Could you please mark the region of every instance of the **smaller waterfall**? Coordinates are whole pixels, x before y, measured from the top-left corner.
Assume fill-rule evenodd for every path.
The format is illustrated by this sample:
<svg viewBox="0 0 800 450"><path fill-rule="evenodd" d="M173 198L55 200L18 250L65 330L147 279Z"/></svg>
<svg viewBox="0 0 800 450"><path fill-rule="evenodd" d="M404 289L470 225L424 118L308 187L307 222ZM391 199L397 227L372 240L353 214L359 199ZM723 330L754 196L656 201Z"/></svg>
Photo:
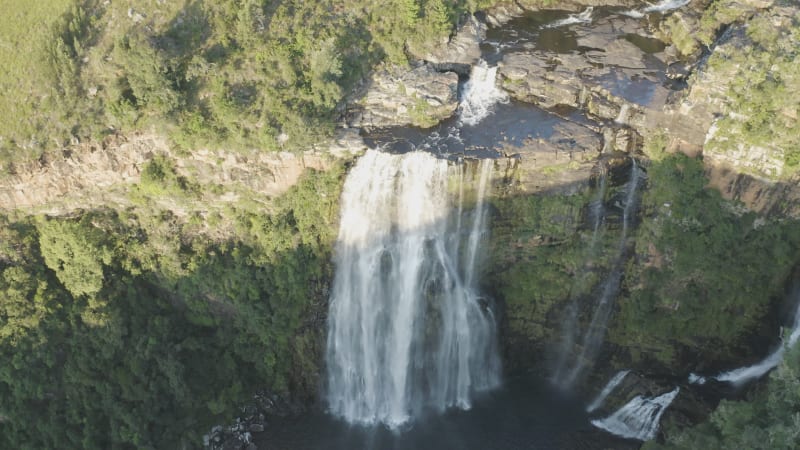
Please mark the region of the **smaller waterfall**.
<svg viewBox="0 0 800 450"><path fill-rule="evenodd" d="M724 372L710 378L714 379L721 382L727 382L732 384L737 387L745 384L750 381L761 377L780 364L787 349L794 347L800 337L800 294L796 294L796 300L798 305L796 309L790 334L788 340L784 341L782 340L778 348L756 364L749 366L739 368ZM689 375L689 382L695 384L704 384L708 378L693 373Z"/></svg>
<svg viewBox="0 0 800 450"><path fill-rule="evenodd" d="M641 10L646 13L657 12L665 12L680 8L688 4L690 0L662 0L657 3L647 7Z"/></svg>
<svg viewBox="0 0 800 450"><path fill-rule="evenodd" d="M619 124L627 124L629 119L630 110L630 106L628 103L624 103L621 107L615 122Z"/></svg>
<svg viewBox="0 0 800 450"><path fill-rule="evenodd" d="M688 4L690 0L662 0L640 10L628 10L621 13L624 15L635 18L643 18L646 14L655 12L662 13L667 12L684 6Z"/></svg>
<svg viewBox="0 0 800 450"><path fill-rule="evenodd" d="M485 61L481 61L472 68L469 80L464 84L461 96L463 97L459 106L460 123L467 125L474 126L493 112L493 106L497 103L504 103L508 101L508 95L496 86L496 79L497 67L489 67Z"/></svg>
<svg viewBox="0 0 800 450"><path fill-rule="evenodd" d="M776 366L782 361L785 350L782 343L778 349L756 364L749 366L739 368L725 372L713 377L716 381L728 382L736 386L740 386L752 380L760 378Z"/></svg>
<svg viewBox="0 0 800 450"><path fill-rule="evenodd" d="M604 419L592 420L592 424L613 434L625 438L646 441L655 438L661 417L668 407L679 393L680 388L676 387L673 391L651 398L636 396L621 408L610 416Z"/></svg>
<svg viewBox="0 0 800 450"><path fill-rule="evenodd" d="M555 28L574 24L583 23L591 23L592 21L593 7L590 6L580 13L578 14L570 14L567 18L556 21L550 24L544 26L544 28Z"/></svg>
<svg viewBox="0 0 800 450"><path fill-rule="evenodd" d="M625 377L630 371L628 370L624 370L617 373L606 385L602 390L598 396L586 407L586 412L589 413L593 412L601 406L605 400L622 381Z"/></svg>
<svg viewBox="0 0 800 450"><path fill-rule="evenodd" d="M593 232L590 244L590 256L593 257L594 250L601 227L605 217L605 197L607 189L608 179L607 169L604 164L600 163L599 186L596 197L592 201L590 208L590 212L592 217L593 227Z"/></svg>
<svg viewBox="0 0 800 450"><path fill-rule="evenodd" d="M585 369L593 365L603 343L608 322L612 312L614 300L619 291L622 276L624 255L631 219L634 215L637 202L636 196L641 176L635 159L631 158L632 162L631 177L626 187L623 209L622 231L618 247L617 257L611 271L602 283L599 296L590 323L583 336L580 352L567 376L562 378L564 367L559 367L556 378L563 387L571 387L583 373Z"/></svg>
<svg viewBox="0 0 800 450"><path fill-rule="evenodd" d="M566 368L568 356L574 346L577 332L576 325L578 321L579 310L578 299L572 295L561 327L561 342L559 346L557 361L555 365L556 369L552 382L566 387L563 382L563 372ZM601 233L606 213L605 203L608 181L608 169L602 161L599 166L599 171L597 185L597 192L589 206L589 214L592 225L592 236L585 257L587 261L592 261L596 256L596 250L598 239ZM584 264L577 278L577 283L584 283L591 272Z"/></svg>

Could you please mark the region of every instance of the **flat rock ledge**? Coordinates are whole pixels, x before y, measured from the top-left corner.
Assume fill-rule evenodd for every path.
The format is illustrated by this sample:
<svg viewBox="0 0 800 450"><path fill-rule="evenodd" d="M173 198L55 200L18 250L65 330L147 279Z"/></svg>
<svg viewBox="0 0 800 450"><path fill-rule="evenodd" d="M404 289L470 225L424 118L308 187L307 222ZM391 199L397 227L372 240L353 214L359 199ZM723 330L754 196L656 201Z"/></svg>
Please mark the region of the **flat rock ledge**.
<svg viewBox="0 0 800 450"><path fill-rule="evenodd" d="M439 72L430 64L423 64L411 70L395 72L387 69L374 73L366 88L366 94L350 107L348 125L356 127L374 128L411 125L426 128L431 127L454 114L458 106L458 75L454 72Z"/></svg>

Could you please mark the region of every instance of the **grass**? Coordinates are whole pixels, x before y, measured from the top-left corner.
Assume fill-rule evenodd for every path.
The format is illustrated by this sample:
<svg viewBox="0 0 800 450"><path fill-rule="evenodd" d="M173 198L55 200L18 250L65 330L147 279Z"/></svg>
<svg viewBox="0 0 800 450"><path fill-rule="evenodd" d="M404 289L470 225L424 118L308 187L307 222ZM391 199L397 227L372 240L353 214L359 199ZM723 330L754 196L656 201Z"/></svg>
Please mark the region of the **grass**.
<svg viewBox="0 0 800 450"><path fill-rule="evenodd" d="M36 140L40 135L41 123L39 119L45 113L50 97L50 81L47 75L49 71L46 55L46 45L51 34L52 26L69 7L72 2L68 0L0 0L0 10L4 11L0 16L0 60L4 62L0 67L0 115L4 123L0 127L0 162L21 156L10 154L10 142L16 142L16 151L30 151L35 153L26 156L38 157L37 146L30 140Z"/></svg>

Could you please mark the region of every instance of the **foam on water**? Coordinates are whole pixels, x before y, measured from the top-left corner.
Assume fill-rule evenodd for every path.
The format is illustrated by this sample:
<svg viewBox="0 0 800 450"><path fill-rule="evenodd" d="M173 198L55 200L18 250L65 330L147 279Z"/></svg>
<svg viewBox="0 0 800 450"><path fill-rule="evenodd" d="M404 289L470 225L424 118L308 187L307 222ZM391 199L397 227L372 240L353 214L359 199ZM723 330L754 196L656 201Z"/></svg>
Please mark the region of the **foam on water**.
<svg viewBox="0 0 800 450"><path fill-rule="evenodd" d="M659 426L660 418L678 394L681 388L677 387L673 391L651 398L640 396L635 397L612 415L604 419L593 420L592 424L613 434L625 438L646 441L655 438Z"/></svg>

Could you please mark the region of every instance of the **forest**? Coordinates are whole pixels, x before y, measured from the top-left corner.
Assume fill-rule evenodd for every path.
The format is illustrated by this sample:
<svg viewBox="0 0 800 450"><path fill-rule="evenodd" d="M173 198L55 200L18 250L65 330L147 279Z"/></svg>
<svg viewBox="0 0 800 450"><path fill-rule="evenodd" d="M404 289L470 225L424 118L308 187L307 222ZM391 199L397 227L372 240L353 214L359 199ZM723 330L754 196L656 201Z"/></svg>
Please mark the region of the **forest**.
<svg viewBox="0 0 800 450"><path fill-rule="evenodd" d="M204 192L220 188L181 174L175 158L159 155L148 161L130 192L126 209L90 204L65 216L41 211L0 210L0 448L38 449L47 448L125 449L197 448L212 425L230 423L255 392L279 393L302 405L312 403L318 390L341 189L351 161L335 161L327 171L308 170L287 193L270 199L239 191L240 201L222 208L199 211L169 211L158 199L178 204L202 203ZM182 1L1 0L0 27L0 181L30 164L43 164L75 146L142 132L165 136L177 156L201 147L235 152L294 152L325 147L372 70L408 67L451 36L470 14L503 2L495 0L188 0ZM616 323L609 331L610 344L628 348L624 358L656 367L688 367L689 349L701 342L721 361L731 361L752 339L775 331L774 304L799 261L800 230L795 219L763 220L708 188L702 160L664 152L666 144L655 135L645 145L647 184ZM578 221L589 198L584 194L493 198L494 229L492 258L500 262L517 240L544 236L543 243L508 271L486 271L491 292L505 299L507 308L544 323L543 313L555 300L586 293L571 280L579 270L586 233ZM766 141L785 148L786 178L800 170L800 134L795 132L799 67L796 43L800 37L800 20L795 20L790 37L776 35L766 21L753 20L746 32L756 44L742 53L710 56L708 64L732 73L731 109L746 112L746 120L726 116L708 147L724 154L738 137L753 145ZM671 428L662 441L646 443L644 449L792 448L800 439L800 349L794 348L770 377L734 400L723 400L706 422L684 429ZM721 24L739 20L734 0L707 1L702 33L692 37L678 20L667 21L665 38L687 55L711 47ZM529 339L546 339L552 331L537 325L527 330ZM665 270L653 266L647 256L657 254L671 262ZM525 6L558 6L556 0L528 0Z"/></svg>

